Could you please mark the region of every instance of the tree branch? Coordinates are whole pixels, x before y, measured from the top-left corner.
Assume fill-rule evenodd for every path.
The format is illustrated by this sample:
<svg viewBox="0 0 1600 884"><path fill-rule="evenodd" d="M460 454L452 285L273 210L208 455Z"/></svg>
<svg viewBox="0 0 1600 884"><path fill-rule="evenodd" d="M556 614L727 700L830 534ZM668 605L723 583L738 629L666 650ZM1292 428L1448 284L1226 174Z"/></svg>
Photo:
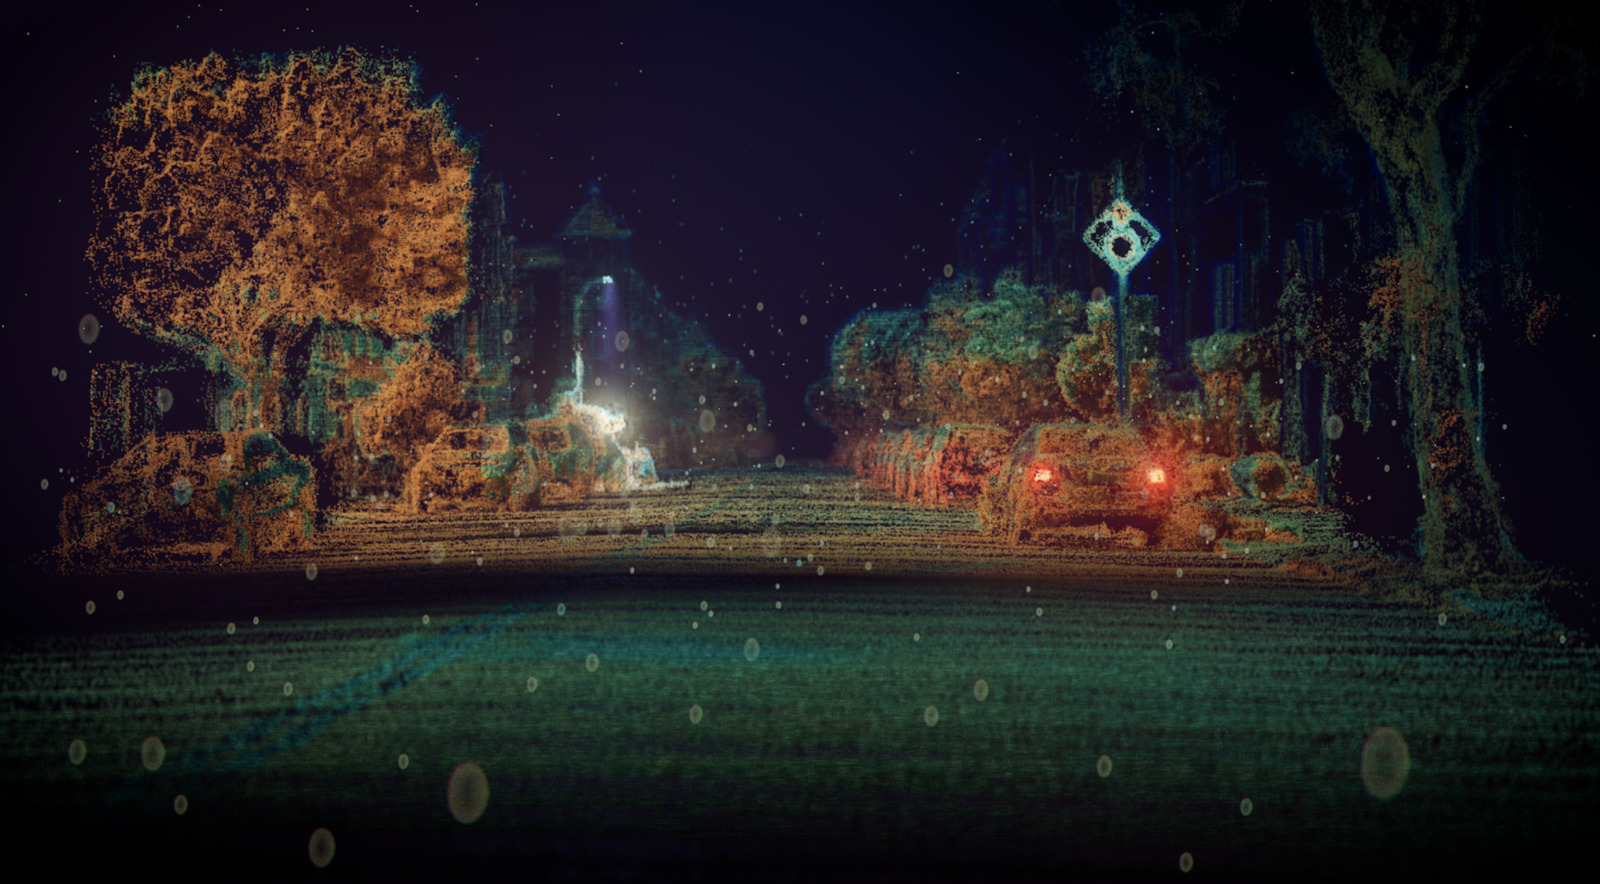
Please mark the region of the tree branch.
<svg viewBox="0 0 1600 884"><path fill-rule="evenodd" d="M1359 125L1365 122L1360 112L1365 104L1371 103L1381 95L1394 95L1396 79L1386 57L1373 46L1383 16L1377 12L1362 17L1367 24L1359 23L1350 5L1336 0L1318 0L1311 5L1313 32L1325 71L1332 87L1344 102L1351 117ZM1378 67L1390 68L1388 77L1379 76Z"/></svg>
<svg viewBox="0 0 1600 884"><path fill-rule="evenodd" d="M1465 205L1466 194L1481 155L1481 140L1479 125L1488 105L1509 83L1519 70L1536 45L1544 45L1548 28L1544 28L1532 39L1526 43L1506 62L1499 68L1491 79L1469 102L1463 114L1462 125L1465 147L1461 168L1458 173L1455 200L1455 214L1459 218Z"/></svg>
<svg viewBox="0 0 1600 884"><path fill-rule="evenodd" d="M1453 92L1463 78L1482 18L1478 4L1469 4L1464 16L1459 5L1452 3L1447 6L1443 34L1440 39L1439 55L1415 83L1413 91L1417 106L1426 114L1432 115Z"/></svg>

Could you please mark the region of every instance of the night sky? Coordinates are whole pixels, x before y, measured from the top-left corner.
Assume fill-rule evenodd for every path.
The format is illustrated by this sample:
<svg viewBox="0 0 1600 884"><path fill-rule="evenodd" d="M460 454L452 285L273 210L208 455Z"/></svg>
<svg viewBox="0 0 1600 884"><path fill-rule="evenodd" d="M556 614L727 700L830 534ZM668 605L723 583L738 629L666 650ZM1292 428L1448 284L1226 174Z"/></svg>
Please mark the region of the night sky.
<svg viewBox="0 0 1600 884"><path fill-rule="evenodd" d="M1098 167L1140 130L1123 109L1101 107L1083 82L1085 48L1117 12L1113 4L1056 2L897 6L867 10L812 4L690 4L433 3L248 5L214 2L120 4L99 10L40 3L5 24L3 62L9 73L4 222L7 254L0 347L14 395L6 448L9 537L16 557L51 541L60 495L84 478L90 366L99 360L150 356L156 352L121 329L88 291L83 251L90 229L89 159L97 121L142 64L346 45L413 58L422 65L424 95L445 94L463 131L481 140L480 169L509 183L513 227L524 242L548 242L594 180L633 232L634 263L681 311L695 315L765 383L772 429L791 456L824 456L833 438L803 411L803 389L823 374L829 335L860 309L918 304L945 263L956 260L957 221L989 154L1002 146L1037 157L1040 169ZM1519 84L1492 105L1488 139L1521 149L1539 171L1534 194L1548 238L1539 285L1567 296L1559 330L1538 351L1526 350L1490 399L1509 427L1499 477L1522 523L1574 540L1595 521L1563 495L1572 482L1552 474L1551 458L1586 456L1576 431L1596 399L1587 380L1551 383L1551 378L1592 366L1595 344L1587 280L1576 257L1589 251L1587 211L1595 196L1593 162L1573 128L1593 116L1593 98L1579 101L1573 88ZM1273 180L1275 213L1327 206L1338 196L1294 164L1283 148L1287 114L1330 96L1303 4L1254 2L1231 41L1193 55L1220 83L1228 135L1238 140L1242 163ZM1471 70L1486 75L1530 32L1539 3L1492 9ZM78 317L93 310L107 327L92 349L76 337ZM198 388L173 410L198 410Z"/></svg>

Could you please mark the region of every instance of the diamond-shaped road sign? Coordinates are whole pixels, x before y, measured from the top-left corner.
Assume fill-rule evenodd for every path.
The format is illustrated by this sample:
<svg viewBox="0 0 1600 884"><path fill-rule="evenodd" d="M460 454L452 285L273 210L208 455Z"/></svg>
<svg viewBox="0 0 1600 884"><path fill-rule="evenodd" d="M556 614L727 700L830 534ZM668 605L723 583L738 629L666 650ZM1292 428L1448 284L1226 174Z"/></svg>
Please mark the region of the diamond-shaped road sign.
<svg viewBox="0 0 1600 884"><path fill-rule="evenodd" d="M1160 240L1160 232L1133 208L1122 194L1122 184L1119 176L1116 183L1116 194L1108 208L1084 230L1083 237L1085 244L1104 261L1123 279Z"/></svg>

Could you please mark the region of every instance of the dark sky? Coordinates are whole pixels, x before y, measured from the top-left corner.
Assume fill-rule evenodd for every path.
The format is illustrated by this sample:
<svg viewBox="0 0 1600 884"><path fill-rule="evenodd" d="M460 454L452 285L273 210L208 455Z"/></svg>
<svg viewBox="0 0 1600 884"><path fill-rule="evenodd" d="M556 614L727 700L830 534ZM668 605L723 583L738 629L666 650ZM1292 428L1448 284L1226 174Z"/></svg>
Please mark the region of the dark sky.
<svg viewBox="0 0 1600 884"><path fill-rule="evenodd" d="M90 297L82 257L90 226L88 162L97 120L142 62L165 64L205 55L349 46L412 57L423 66L425 94L445 93L461 129L482 139L481 166L510 183L515 230L526 241L547 241L594 180L634 232L634 262L667 298L705 320L726 350L779 355L745 362L766 384L773 432L796 454L823 455L831 438L803 413L803 387L821 375L829 334L861 308L919 303L931 278L956 254L956 221L990 153L1002 144L1039 156L1041 167L1098 165L1134 130L1122 117L1100 110L1083 84L1083 49L1117 11L1111 3L1038 2L853 8L857 4L676 4L451 2L251 4L214 0L204 3L128 3L101 10L41 3L5 24L3 61L10 73L5 179L7 268L0 344L18 395L11 406L21 432L8 435L6 486L21 535L48 540L61 492L82 469L90 364L143 352ZM1281 148L1288 111L1328 95L1303 3L1253 2L1234 41L1198 56L1223 86L1229 132L1265 170L1289 169ZM1526 105L1546 98L1526 88L1495 110L1532 133L1539 161L1588 167L1570 133L1571 99L1556 93L1556 114ZM1507 55L1539 6L1519 3L1496 13L1478 54L1488 63ZM1583 207L1552 179L1542 191L1548 221L1587 231ZM108 326L93 349L77 340L77 318L93 310ZM1274 185L1287 206L1321 197L1280 174ZM1583 174L1578 196L1593 193L1593 174Z"/></svg>

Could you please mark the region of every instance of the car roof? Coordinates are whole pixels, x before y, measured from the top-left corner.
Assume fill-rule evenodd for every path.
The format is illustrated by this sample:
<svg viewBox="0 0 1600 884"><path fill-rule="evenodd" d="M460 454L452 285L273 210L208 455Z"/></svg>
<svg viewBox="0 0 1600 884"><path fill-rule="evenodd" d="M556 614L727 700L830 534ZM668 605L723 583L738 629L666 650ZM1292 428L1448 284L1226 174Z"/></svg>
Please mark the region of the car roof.
<svg viewBox="0 0 1600 884"><path fill-rule="evenodd" d="M1142 440L1134 430L1124 427L1115 427L1086 423L1054 423L1050 424L1037 424L1030 428L1017 445L1018 449L1026 448L1035 449L1043 447L1046 442L1052 443L1051 448L1062 444L1077 453L1125 454L1144 453L1147 449Z"/></svg>

